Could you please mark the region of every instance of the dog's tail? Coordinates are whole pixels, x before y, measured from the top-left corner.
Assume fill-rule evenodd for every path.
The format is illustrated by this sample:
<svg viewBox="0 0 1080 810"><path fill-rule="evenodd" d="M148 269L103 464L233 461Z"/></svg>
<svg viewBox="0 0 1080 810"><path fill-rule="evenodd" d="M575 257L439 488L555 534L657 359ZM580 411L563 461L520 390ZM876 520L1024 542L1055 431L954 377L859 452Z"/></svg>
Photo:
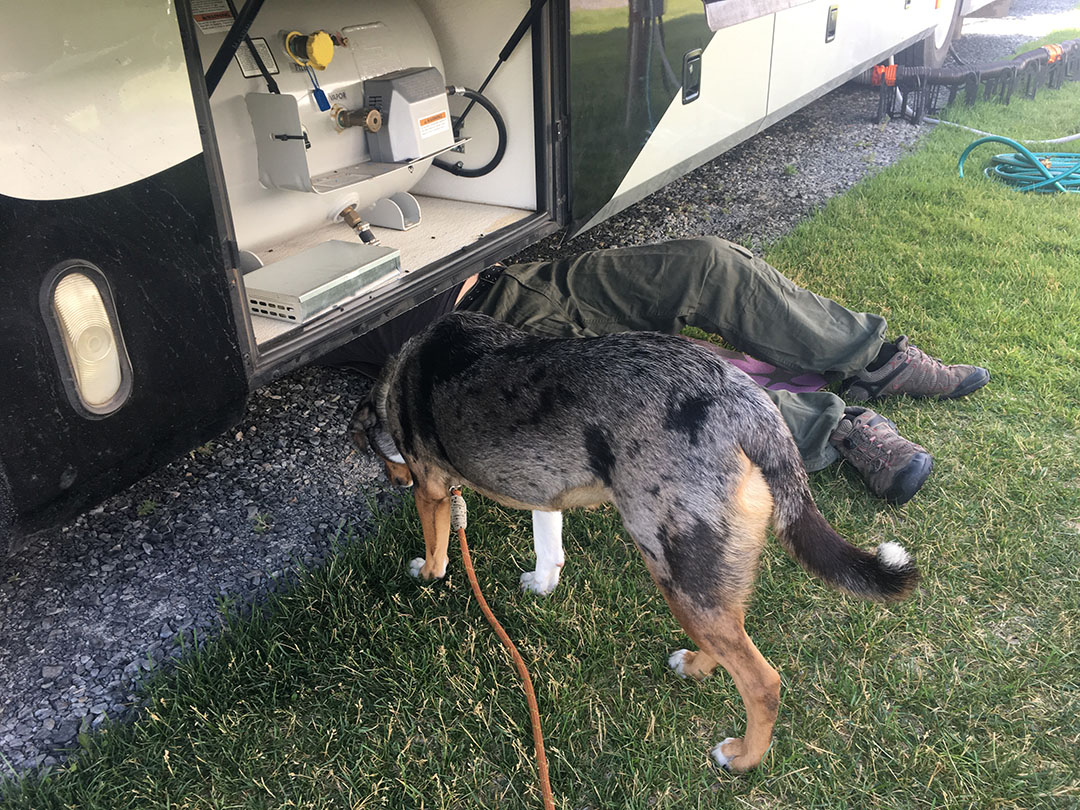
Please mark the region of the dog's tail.
<svg viewBox="0 0 1080 810"><path fill-rule="evenodd" d="M793 442L777 442L766 447L751 441L759 447L743 448L748 456L761 470L774 501L773 522L778 537L785 548L803 568L836 588L861 598L879 601L898 601L909 595L919 580L918 570L905 549L895 541L882 543L871 553L851 545L833 529L819 511L811 495L806 472Z"/></svg>

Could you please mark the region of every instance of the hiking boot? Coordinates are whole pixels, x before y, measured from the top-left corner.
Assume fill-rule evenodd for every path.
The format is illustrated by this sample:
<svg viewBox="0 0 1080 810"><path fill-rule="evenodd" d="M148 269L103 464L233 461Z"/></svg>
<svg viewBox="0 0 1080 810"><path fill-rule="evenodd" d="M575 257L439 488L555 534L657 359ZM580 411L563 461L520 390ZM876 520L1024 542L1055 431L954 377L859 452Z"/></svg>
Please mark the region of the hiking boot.
<svg viewBox="0 0 1080 810"><path fill-rule="evenodd" d="M830 438L830 442L839 452L862 476L873 493L896 505L904 504L922 487L930 473L933 463L931 456L924 448L902 437L893 422L869 409L858 407L847 407L844 416Z"/></svg>
<svg viewBox="0 0 1080 810"><path fill-rule="evenodd" d="M904 393L913 397L935 397L941 399L950 399L965 396L985 385L990 379L989 372L984 368L968 365L945 365L909 343L906 336L902 336L892 345L896 351L876 369L873 365L845 382L841 396L850 401L870 401Z"/></svg>

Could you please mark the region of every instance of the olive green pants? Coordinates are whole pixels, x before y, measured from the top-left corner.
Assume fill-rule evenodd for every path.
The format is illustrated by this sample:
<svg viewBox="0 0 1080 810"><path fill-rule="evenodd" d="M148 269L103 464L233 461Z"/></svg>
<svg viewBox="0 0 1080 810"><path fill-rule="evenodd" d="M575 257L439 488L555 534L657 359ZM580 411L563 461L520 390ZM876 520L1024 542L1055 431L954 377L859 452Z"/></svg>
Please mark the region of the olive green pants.
<svg viewBox="0 0 1080 810"><path fill-rule="evenodd" d="M630 248L592 251L571 259L512 265L489 288L466 300L464 306L537 334L560 337L584 337L627 331L656 331L675 334L688 325L719 334L741 352L793 371L850 376L873 362L884 342L885 319L873 314L852 312L835 302L802 289L745 248L712 236ZM839 458L828 439L844 413L845 402L831 392L797 393L767 390L794 435L808 471L820 469Z"/></svg>

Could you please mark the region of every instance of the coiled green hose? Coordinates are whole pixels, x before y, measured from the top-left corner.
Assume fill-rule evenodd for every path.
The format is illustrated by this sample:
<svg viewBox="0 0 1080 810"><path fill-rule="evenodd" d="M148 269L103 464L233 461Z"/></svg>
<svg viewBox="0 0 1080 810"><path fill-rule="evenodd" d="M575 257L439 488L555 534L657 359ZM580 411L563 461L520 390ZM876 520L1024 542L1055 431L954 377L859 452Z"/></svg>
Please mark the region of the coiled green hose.
<svg viewBox="0 0 1080 810"><path fill-rule="evenodd" d="M963 165L969 154L976 148L988 142L999 142L1017 149L1015 153L998 154L993 158L991 166L984 170L987 177L993 176L1020 191L1055 192L1080 192L1080 154L1059 152L1033 153L1016 141L1001 136L991 135L977 140L968 145L961 155L958 162L959 173L963 177Z"/></svg>

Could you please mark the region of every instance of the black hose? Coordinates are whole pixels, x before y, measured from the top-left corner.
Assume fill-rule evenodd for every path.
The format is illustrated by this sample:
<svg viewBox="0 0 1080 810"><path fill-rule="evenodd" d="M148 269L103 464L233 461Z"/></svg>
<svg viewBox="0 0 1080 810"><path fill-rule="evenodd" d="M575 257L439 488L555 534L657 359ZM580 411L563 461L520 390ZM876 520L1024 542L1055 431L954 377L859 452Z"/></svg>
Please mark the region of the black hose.
<svg viewBox="0 0 1080 810"><path fill-rule="evenodd" d="M205 79L209 96L212 96L239 46L244 40L251 26L265 0L248 0L238 14L234 16L234 21L219 49L206 72Z"/></svg>
<svg viewBox="0 0 1080 810"><path fill-rule="evenodd" d="M1044 46L1017 56L1011 60L994 62L983 65L935 68L895 66L895 84L903 88L907 85L930 85L960 87L988 80L996 81L1014 79L1025 74L1037 73L1048 66L1048 51ZM1080 49L1080 39L1066 41L1058 46L1061 56L1070 57ZM855 82L861 84L878 84L874 77L875 69L870 69L854 77Z"/></svg>
<svg viewBox="0 0 1080 810"><path fill-rule="evenodd" d="M488 163L476 169L466 169L460 161L456 163L449 163L437 158L433 160L433 164L439 168L460 177L472 178L484 176L492 171L499 165L505 154L508 138L506 125L501 115L493 103L479 92L464 88L446 87L449 95L460 94L474 102L485 109L491 117L496 127L498 135L498 144L494 155ZM455 132L460 123L459 119L455 123Z"/></svg>

